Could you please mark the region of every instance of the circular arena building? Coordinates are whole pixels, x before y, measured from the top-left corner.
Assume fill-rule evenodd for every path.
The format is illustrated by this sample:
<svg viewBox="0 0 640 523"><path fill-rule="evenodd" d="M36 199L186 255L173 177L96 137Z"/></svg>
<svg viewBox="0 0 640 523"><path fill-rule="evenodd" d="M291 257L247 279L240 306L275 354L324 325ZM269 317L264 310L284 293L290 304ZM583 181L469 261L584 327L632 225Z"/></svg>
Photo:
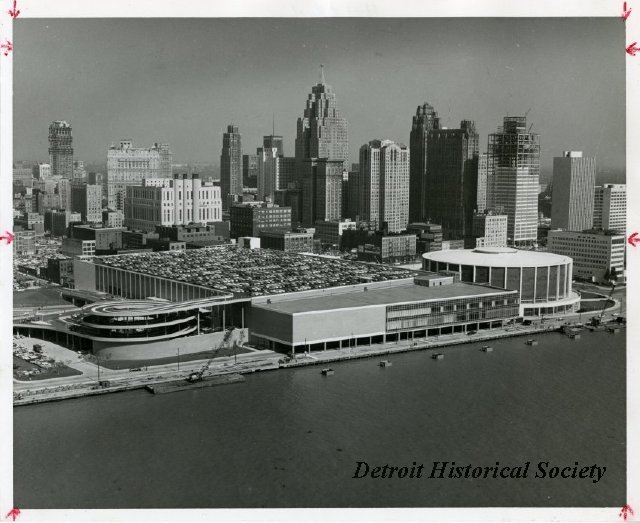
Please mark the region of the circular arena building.
<svg viewBox="0 0 640 523"><path fill-rule="evenodd" d="M472 249L436 251L423 254L423 270L450 274L464 282L476 283L520 292L520 315L525 316L547 316L568 314L578 310L580 301L579 295L571 290L573 260L569 257L546 252L528 251L502 247L488 247Z"/></svg>

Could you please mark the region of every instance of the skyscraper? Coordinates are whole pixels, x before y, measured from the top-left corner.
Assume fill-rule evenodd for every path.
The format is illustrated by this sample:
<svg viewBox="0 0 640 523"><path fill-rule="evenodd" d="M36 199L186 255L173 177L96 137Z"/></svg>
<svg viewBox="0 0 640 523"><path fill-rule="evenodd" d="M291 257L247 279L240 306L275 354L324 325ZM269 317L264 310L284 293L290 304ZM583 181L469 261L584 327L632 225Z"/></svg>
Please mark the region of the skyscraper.
<svg viewBox="0 0 640 523"><path fill-rule="evenodd" d="M278 135L273 134L269 135L263 137L263 148L277 148L277 156L284 156L283 141L283 137Z"/></svg>
<svg viewBox="0 0 640 523"><path fill-rule="evenodd" d="M340 219L342 210L342 183L344 163L339 160L329 160L325 158L309 159L303 162L302 211L301 222L306 226L313 226L316 221L326 221Z"/></svg>
<svg viewBox="0 0 640 523"><path fill-rule="evenodd" d="M488 150L488 207L502 212L508 216L508 243L513 246L522 246L531 245L537 241L538 195L540 164L540 154L539 135L528 131L526 125L526 116L521 117L504 117L503 128L498 128L497 132L489 135Z"/></svg>
<svg viewBox="0 0 640 523"><path fill-rule="evenodd" d="M478 135L473 121L463 120L460 125L460 129L435 129L429 132L427 138L427 174L424 185L425 193L425 211L429 220L442 225L444 240L460 240L471 235L473 222L473 212L477 205L478 149Z"/></svg>
<svg viewBox="0 0 640 523"><path fill-rule="evenodd" d="M257 149L258 165L257 185L258 189L257 194L258 200L263 201L267 198L273 200L276 190L280 189L278 181L279 176L278 169L278 152L277 148L271 148L263 147Z"/></svg>
<svg viewBox="0 0 640 523"><path fill-rule="evenodd" d="M107 197L108 207L112 209L123 210L126 193L126 187L140 184L143 178L156 178L161 177L161 147L157 142L151 148L142 148L134 147L131 139L122 139L118 146L112 145L107 152Z"/></svg>
<svg viewBox="0 0 640 523"><path fill-rule="evenodd" d="M346 119L342 116L336 105L336 97L331 87L325 83L323 66L321 66L320 78L317 84L313 87L307 99L303 115L297 121L297 134L295 142L295 156L299 166L305 159L316 158L325 158L329 160L340 160L343 164L343 169L348 170L348 128Z"/></svg>
<svg viewBox="0 0 640 523"><path fill-rule="evenodd" d="M72 127L65 121L53 121L49 127L49 134L48 138L49 144L49 154L52 176L59 176L69 179L73 178L73 158L72 135Z"/></svg>
<svg viewBox="0 0 640 523"><path fill-rule="evenodd" d="M228 210L229 206L229 195L243 196L243 185L242 181L243 169L242 164L243 160L241 138L238 127L233 125L228 125L227 132L223 134L223 144L220 158L221 186L223 210Z"/></svg>
<svg viewBox="0 0 640 523"><path fill-rule="evenodd" d="M594 208L594 228L615 231L624 233L626 230L626 184L603 184L605 185L595 187Z"/></svg>
<svg viewBox="0 0 640 523"><path fill-rule="evenodd" d="M477 198L476 203L476 208L478 213L483 213L487 207L487 194L488 172L488 156L486 152L479 155L478 164Z"/></svg>
<svg viewBox="0 0 640 523"><path fill-rule="evenodd" d="M245 187L256 188L257 186L258 164L258 154L243 154L243 184Z"/></svg>
<svg viewBox="0 0 640 523"><path fill-rule="evenodd" d="M553 183L551 225L551 229L562 229L572 231L580 231L592 228L593 224L593 204L595 191L596 161L594 157L583 157L580 151L565 151L562 157L555 157L553 163Z"/></svg>
<svg viewBox="0 0 640 523"><path fill-rule="evenodd" d="M409 216L410 222L423 222L426 218L426 196L425 189L427 170L427 139L429 132L440 127L440 121L437 113L431 105L426 102L422 105L417 107L416 113L413 117L410 139L410 147Z"/></svg>
<svg viewBox="0 0 640 523"><path fill-rule="evenodd" d="M369 222L380 230L385 222L389 232L396 233L405 230L408 224L409 204L409 150L404 144L397 144L389 140L373 140L360 148L360 172L356 175L358 182L356 189L358 196L358 215L360 220Z"/></svg>

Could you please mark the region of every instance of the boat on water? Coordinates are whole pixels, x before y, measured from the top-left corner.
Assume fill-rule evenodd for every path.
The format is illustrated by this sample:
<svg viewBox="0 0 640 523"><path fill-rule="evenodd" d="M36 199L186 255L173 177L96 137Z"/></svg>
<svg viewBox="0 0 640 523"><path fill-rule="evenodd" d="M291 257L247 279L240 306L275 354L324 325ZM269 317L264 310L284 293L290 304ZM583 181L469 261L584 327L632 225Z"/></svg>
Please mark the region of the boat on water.
<svg viewBox="0 0 640 523"><path fill-rule="evenodd" d="M245 377L236 373L220 375L195 381L181 380L155 384L150 384L146 386L147 390L155 394L162 394L187 390L211 387L225 384L240 383L246 381Z"/></svg>
<svg viewBox="0 0 640 523"><path fill-rule="evenodd" d="M431 356L433 359L440 360L444 359L444 354L442 353L436 353Z"/></svg>
<svg viewBox="0 0 640 523"><path fill-rule="evenodd" d="M581 335L578 333L573 333L569 335L569 337L570 339L577 340L581 339Z"/></svg>
<svg viewBox="0 0 640 523"><path fill-rule="evenodd" d="M526 344L532 346L536 346L538 345L538 341L533 339L528 339L526 342Z"/></svg>
<svg viewBox="0 0 640 523"><path fill-rule="evenodd" d="M494 348L488 345L485 345L481 347L481 350L484 352L492 352Z"/></svg>
<svg viewBox="0 0 640 523"><path fill-rule="evenodd" d="M379 364L380 367L388 367L392 366L392 362L389 360L381 360Z"/></svg>
<svg viewBox="0 0 640 523"><path fill-rule="evenodd" d="M321 370L322 375L327 376L333 375L336 372L332 369L330 368L326 368Z"/></svg>

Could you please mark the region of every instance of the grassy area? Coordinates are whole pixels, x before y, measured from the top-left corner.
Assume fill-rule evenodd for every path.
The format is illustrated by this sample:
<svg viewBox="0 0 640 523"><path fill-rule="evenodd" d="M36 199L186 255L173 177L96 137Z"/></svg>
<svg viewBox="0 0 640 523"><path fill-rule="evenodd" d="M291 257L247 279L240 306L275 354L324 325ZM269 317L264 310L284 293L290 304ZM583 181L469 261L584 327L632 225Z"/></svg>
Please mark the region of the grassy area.
<svg viewBox="0 0 640 523"><path fill-rule="evenodd" d="M144 360L100 360L100 365L113 370L121 369L134 368L147 366L162 365L172 363L176 363L178 359L177 355L172 357ZM185 355L181 355L179 361L182 363L191 361L208 359L211 355L213 351L206 351ZM216 358L222 357L251 352L250 350L238 347L236 351L232 348L225 348L219 349L216 353ZM96 362L95 356L86 356L87 361Z"/></svg>
<svg viewBox="0 0 640 523"><path fill-rule="evenodd" d="M605 304L605 300L597 300L599 301L587 302L581 302L581 307L578 313L587 312L600 312ZM615 302L612 300L606 300L606 308L609 308L613 306Z"/></svg>
<svg viewBox="0 0 640 523"><path fill-rule="evenodd" d="M47 288L31 289L23 291L13 291L13 297L14 307L33 307L55 305L64 305L73 306L70 302L66 301L60 296L61 288L59 287L45 287Z"/></svg>
<svg viewBox="0 0 640 523"><path fill-rule="evenodd" d="M581 289L580 294L582 299L601 299L606 297L607 296L600 293L596 293L587 291L582 291Z"/></svg>
<svg viewBox="0 0 640 523"><path fill-rule="evenodd" d="M70 376L81 375L82 372L62 364L56 366L48 369L41 369L40 367L20 358L13 356L13 363L14 377L22 381L34 381L46 379ZM18 371L35 370L39 369L43 372L30 376L17 376L16 373Z"/></svg>

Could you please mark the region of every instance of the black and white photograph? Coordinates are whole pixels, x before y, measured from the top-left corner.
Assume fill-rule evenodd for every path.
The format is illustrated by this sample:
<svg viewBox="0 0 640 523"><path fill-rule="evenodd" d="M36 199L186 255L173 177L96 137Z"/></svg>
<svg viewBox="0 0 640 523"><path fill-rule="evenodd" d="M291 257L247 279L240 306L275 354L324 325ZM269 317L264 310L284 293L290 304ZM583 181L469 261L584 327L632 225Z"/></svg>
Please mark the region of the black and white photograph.
<svg viewBox="0 0 640 523"><path fill-rule="evenodd" d="M303 16L278 10L278 16L126 17L6 15L13 27L0 67L11 64L12 112L3 170L4 206L11 205L13 221L0 222L5 317L10 311L12 348L12 422L12 512L0 516L17 521L31 510L478 508L606 508L609 521L634 519L628 491L628 410L627 279L640 238L627 223L627 121L627 64L635 54L621 3L611 3L611 16L427 16Z"/></svg>

